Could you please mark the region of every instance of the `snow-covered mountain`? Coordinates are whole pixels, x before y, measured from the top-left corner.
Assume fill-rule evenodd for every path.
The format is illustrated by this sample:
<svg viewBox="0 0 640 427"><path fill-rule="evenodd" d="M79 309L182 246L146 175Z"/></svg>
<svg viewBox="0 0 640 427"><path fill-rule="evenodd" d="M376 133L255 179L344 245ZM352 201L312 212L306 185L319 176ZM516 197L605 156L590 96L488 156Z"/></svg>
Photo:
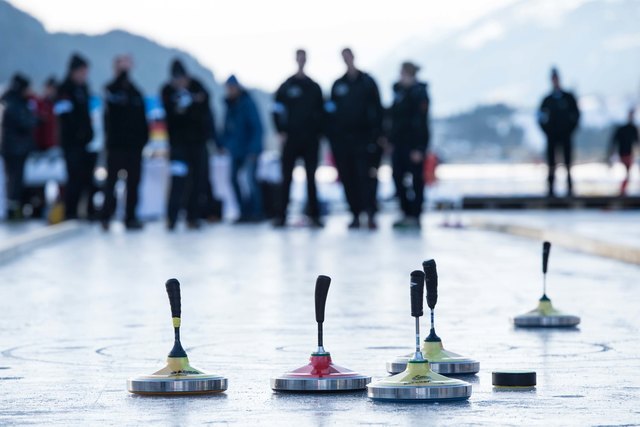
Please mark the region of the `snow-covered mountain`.
<svg viewBox="0 0 640 427"><path fill-rule="evenodd" d="M90 89L95 95L100 95L106 82L112 79L112 60L116 54L129 53L133 55L135 64L132 76L148 97L158 96L161 85L169 79L169 64L173 58L180 58L185 64L190 73L202 81L212 94L216 116L219 123L223 109L223 89L210 70L187 52L162 45L145 37L120 30L114 30L103 34L93 35L48 32L41 22L5 1L0 0L0 87L8 82L13 74L18 71L24 73L32 79L34 89L39 91L44 80L50 76L62 79L66 70L68 59L72 52L79 52L89 59L91 65L90 72ZM268 131L267 144L273 145L272 126L269 113L271 100L271 95L254 89L252 93L260 107L264 124Z"/></svg>
<svg viewBox="0 0 640 427"><path fill-rule="evenodd" d="M410 39L386 55L378 65L367 69L377 80L388 101L390 85L397 77L400 62L410 59L425 66L421 76L429 81L434 112L432 148L450 162L529 161L540 159L544 142L535 120L535 109L548 88L549 67L554 64L560 68L565 85L579 94L583 118L576 140L579 160L595 160L603 158L612 121L620 120L629 104L640 101L640 0L524 0L489 15L461 30L429 40ZM157 95L160 84L167 79L169 61L176 56L182 57L190 70L213 92L218 118L222 115L222 89L211 72L188 53L161 45L144 37L118 30L95 36L48 32L39 21L4 1L0 2L0 87L17 70L30 75L36 86L52 73L61 78L71 51L80 51L91 60L91 88L98 95L104 83L111 78L111 59L116 53L131 52L137 61L134 77L148 95ZM276 148L269 110L271 95L261 91L253 91L268 131L266 146Z"/></svg>
<svg viewBox="0 0 640 427"><path fill-rule="evenodd" d="M398 64L408 58L424 66L422 77L429 80L435 114L442 115L465 110L484 103L503 102L516 106L535 107L549 87L548 79L550 66L555 65L560 69L564 84L582 96L588 95L596 102L607 102L609 98L623 99L627 102L637 101L640 93L640 0L523 0L489 15L461 30L434 40L411 40L389 53L371 72L379 78L382 88L387 89L398 73Z"/></svg>

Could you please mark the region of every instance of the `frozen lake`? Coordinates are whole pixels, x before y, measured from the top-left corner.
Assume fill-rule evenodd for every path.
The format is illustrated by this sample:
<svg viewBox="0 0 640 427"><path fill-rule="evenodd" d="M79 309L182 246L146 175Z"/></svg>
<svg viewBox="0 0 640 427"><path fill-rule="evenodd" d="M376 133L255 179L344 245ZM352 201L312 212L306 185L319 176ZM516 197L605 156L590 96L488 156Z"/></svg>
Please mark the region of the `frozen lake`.
<svg viewBox="0 0 640 427"><path fill-rule="evenodd" d="M326 230L291 229L277 233L266 225L236 227L221 224L196 232L179 231L168 235L159 222L136 234L127 234L117 227L106 236L97 227L0 266L0 387L0 424L227 425L460 425L464 424L507 425L607 425L640 423L640 309L640 267L553 248L550 263L549 294L558 308L583 317L577 330L526 331L513 329L509 318L534 308L541 292L540 242L481 231L440 229L433 215L420 236L390 230L391 216L384 214L379 232L347 232L347 216L331 217ZM385 361L412 348L413 329L408 296L409 273L429 257L439 264L440 294L436 315L437 328L446 348L481 361L481 373L467 379L474 386L470 401L452 404L383 404L369 401L364 392L338 395L278 395L270 390L269 377L305 364L316 343L312 293L318 273L333 277L327 304L325 344L337 364L377 377L385 376ZM161 367L172 344L170 313L163 282L172 276L182 281L182 339L193 366L229 377L228 393L212 397L144 398L126 392L126 378L152 372ZM499 391L491 386L491 370L526 368L538 371L538 386L532 391Z"/></svg>

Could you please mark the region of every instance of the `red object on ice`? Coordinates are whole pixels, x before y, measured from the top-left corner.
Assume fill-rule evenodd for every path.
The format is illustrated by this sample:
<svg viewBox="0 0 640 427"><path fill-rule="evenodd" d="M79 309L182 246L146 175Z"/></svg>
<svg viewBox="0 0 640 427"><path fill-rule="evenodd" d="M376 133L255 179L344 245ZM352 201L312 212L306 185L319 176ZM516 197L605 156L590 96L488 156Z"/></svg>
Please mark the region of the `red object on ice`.
<svg viewBox="0 0 640 427"><path fill-rule="evenodd" d="M436 176L436 169L441 161L437 158L439 157L433 153L428 153L424 163L424 183L429 186L435 184L438 179Z"/></svg>
<svg viewBox="0 0 640 427"><path fill-rule="evenodd" d="M426 158L424 165L424 176L425 184L428 186L435 184L437 180L436 173L436 169L439 163L439 160L436 154L432 153L429 153Z"/></svg>
<svg viewBox="0 0 640 427"><path fill-rule="evenodd" d="M290 377L325 378L341 378L355 376L360 376L355 372L350 370L333 364L330 355L312 355L310 358L310 363L293 371L290 372L285 376Z"/></svg>

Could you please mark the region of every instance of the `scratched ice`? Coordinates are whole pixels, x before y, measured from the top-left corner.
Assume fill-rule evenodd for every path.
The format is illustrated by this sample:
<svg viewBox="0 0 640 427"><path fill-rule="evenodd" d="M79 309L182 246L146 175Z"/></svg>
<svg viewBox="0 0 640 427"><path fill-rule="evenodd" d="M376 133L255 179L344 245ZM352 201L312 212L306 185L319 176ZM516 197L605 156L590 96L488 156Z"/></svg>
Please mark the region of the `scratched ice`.
<svg viewBox="0 0 640 427"><path fill-rule="evenodd" d="M534 308L541 291L539 242L480 231L439 229L434 218L420 236L393 232L385 215L379 233L345 231L347 217L335 217L322 232L299 229L275 232L267 225L239 227L215 226L200 232L166 233L158 223L135 235L116 229L106 236L96 228L0 266L0 388L0 423L159 425L216 424L343 425L494 424L561 424L565 425L630 424L640 423L640 352L639 267L554 248L550 263L549 294L558 308L582 317L579 330L515 331L509 318ZM327 305L324 340L336 363L376 377L385 376L385 362L391 357L410 352L414 339L408 296L409 273L429 257L437 258L440 277L437 328L447 348L481 361L481 373L469 379L474 388L469 402L437 405L383 404L368 401L364 392L335 395L277 395L270 390L269 377L304 364L315 345L313 287L318 273L333 277ZM182 282L183 342L194 367L229 377L229 391L221 396L181 398L144 398L127 394L125 380L132 375L150 373L162 366L172 343L171 321L164 281L175 276ZM508 392L492 389L491 370L529 368L538 372L538 386L534 391Z"/></svg>

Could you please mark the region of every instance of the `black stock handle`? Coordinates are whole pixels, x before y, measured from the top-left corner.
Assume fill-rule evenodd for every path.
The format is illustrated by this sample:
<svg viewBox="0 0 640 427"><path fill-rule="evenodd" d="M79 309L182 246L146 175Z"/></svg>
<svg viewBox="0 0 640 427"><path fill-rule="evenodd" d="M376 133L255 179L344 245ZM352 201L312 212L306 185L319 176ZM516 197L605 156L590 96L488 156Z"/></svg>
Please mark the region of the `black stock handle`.
<svg viewBox="0 0 640 427"><path fill-rule="evenodd" d="M423 262L423 268L425 277L427 296L426 298L428 307L433 310L437 304L438 292L438 281L437 268L435 260L431 259Z"/></svg>
<svg viewBox="0 0 640 427"><path fill-rule="evenodd" d="M551 243L549 241L545 241L544 243L543 241L543 250L542 252L543 256L542 269L544 274L546 274L548 269L548 263L550 252L551 247Z"/></svg>
<svg viewBox="0 0 640 427"><path fill-rule="evenodd" d="M178 280L173 278L166 281L166 288L171 308L171 313L173 318L181 318L181 303L180 284Z"/></svg>
<svg viewBox="0 0 640 427"><path fill-rule="evenodd" d="M324 323L326 301L331 281L330 277L322 275L319 275L316 282L315 293L315 305L316 321L319 323Z"/></svg>
<svg viewBox="0 0 640 427"><path fill-rule="evenodd" d="M424 272L416 270L411 273L410 289L411 301L411 317L421 317L423 314L424 283L425 277Z"/></svg>

